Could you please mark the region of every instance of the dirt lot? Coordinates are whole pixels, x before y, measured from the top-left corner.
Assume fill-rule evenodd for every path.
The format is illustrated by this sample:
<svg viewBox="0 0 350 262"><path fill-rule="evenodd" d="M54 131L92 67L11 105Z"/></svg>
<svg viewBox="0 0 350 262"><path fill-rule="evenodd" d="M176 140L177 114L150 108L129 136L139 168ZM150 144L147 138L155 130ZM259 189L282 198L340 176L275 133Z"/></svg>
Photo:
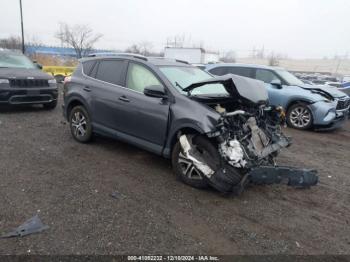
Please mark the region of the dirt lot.
<svg viewBox="0 0 350 262"><path fill-rule="evenodd" d="M223 197L212 190L196 190L177 181L172 173L169 161L124 143L97 137L94 142L87 145L79 144L72 139L68 127L63 121L60 105L56 110L49 112L39 108L8 110L0 112L0 233L6 232L37 213L50 228L42 233L21 238L0 239L0 254L113 254L144 254L149 253L164 254L197 254L201 253L222 254L350 254L350 153L350 120L342 130L328 133L303 132L287 129L286 132L294 138L294 144L289 150L285 150L279 159L279 164L315 168L319 170L320 184L309 190L297 190L281 185L252 187L239 197ZM115 191L123 195L117 199L110 196Z"/></svg>

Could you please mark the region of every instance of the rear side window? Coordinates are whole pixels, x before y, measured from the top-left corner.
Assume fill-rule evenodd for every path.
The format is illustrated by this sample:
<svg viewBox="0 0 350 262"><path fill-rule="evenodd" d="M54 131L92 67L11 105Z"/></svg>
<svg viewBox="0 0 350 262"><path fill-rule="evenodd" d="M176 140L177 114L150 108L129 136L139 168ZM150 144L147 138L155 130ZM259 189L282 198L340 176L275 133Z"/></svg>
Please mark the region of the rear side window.
<svg viewBox="0 0 350 262"><path fill-rule="evenodd" d="M125 64L123 60L105 60L99 62L97 73L95 78L102 81L117 85L122 85L123 83L125 68Z"/></svg>
<svg viewBox="0 0 350 262"><path fill-rule="evenodd" d="M93 68L95 64L95 61L87 61L83 63L83 71L85 75L91 76L91 73Z"/></svg>
<svg viewBox="0 0 350 262"><path fill-rule="evenodd" d="M218 67L214 68L208 71L214 75L221 76L227 74L227 67Z"/></svg>
<svg viewBox="0 0 350 262"><path fill-rule="evenodd" d="M227 69L227 73L229 73L241 76L253 78L253 69L244 67L228 67Z"/></svg>

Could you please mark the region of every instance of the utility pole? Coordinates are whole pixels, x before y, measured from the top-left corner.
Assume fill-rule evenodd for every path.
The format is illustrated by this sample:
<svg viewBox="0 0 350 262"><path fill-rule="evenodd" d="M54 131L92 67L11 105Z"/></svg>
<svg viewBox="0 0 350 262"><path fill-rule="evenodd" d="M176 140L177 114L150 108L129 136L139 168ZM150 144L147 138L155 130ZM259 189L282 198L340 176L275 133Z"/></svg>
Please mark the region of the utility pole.
<svg viewBox="0 0 350 262"><path fill-rule="evenodd" d="M24 38L24 34L23 21L22 6L22 0L19 0L20 6L20 10L21 22L21 26L22 42L22 51L23 55L25 53Z"/></svg>

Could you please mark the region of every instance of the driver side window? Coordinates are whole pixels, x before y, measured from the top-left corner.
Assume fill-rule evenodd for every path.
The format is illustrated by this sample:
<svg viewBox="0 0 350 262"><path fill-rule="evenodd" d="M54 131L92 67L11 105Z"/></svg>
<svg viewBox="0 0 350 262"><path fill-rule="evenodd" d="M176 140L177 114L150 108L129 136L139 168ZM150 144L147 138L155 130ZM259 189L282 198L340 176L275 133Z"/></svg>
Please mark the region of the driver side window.
<svg viewBox="0 0 350 262"><path fill-rule="evenodd" d="M256 79L259 80L260 80L266 83L270 83L274 80L280 80L273 72L268 70L262 69L257 69L256 72Z"/></svg>
<svg viewBox="0 0 350 262"><path fill-rule="evenodd" d="M143 66L138 64L132 63L130 63L129 66L127 77L127 88L143 93L145 87L153 85L161 85L161 83L160 82L152 72Z"/></svg>

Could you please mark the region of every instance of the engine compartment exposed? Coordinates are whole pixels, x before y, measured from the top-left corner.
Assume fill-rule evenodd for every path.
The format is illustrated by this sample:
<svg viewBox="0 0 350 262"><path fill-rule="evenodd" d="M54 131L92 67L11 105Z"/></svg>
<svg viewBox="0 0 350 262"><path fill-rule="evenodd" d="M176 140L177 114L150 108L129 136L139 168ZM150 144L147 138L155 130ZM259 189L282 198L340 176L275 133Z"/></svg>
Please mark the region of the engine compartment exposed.
<svg viewBox="0 0 350 262"><path fill-rule="evenodd" d="M285 126L285 113L282 107L269 106L267 100L261 100L255 95L253 100L248 99L249 93L245 92L245 97L241 96L239 90L235 88L233 81L229 81L225 78L222 82L228 92L228 96L202 95L188 96L192 99L209 107L220 115L219 121L214 129L206 135L215 145L222 159L222 164L215 170L209 165L209 161L200 157L195 148L191 148L190 138L183 134L180 138L180 142L183 149L188 158L192 159L195 167L199 170L212 186L222 192L242 192L245 186L250 182L257 184L262 184L281 183L286 180L288 185L300 187L309 187L318 183L318 178L315 170L300 169L291 167L281 167L276 165L276 158L281 149L288 147L291 143L291 139L283 134L282 127ZM229 176L240 174L242 178L239 183ZM250 82L250 86L255 84Z"/></svg>
<svg viewBox="0 0 350 262"><path fill-rule="evenodd" d="M218 148L223 158L227 160L230 165L239 168L250 168L262 165L275 165L275 158L281 148L288 147L291 142L282 132L281 126L285 125L284 113L282 108L271 107L264 104L243 106L241 103L224 103L215 105L210 101L207 105L220 113L221 117L215 132L208 134L211 138L215 137L218 142Z"/></svg>

